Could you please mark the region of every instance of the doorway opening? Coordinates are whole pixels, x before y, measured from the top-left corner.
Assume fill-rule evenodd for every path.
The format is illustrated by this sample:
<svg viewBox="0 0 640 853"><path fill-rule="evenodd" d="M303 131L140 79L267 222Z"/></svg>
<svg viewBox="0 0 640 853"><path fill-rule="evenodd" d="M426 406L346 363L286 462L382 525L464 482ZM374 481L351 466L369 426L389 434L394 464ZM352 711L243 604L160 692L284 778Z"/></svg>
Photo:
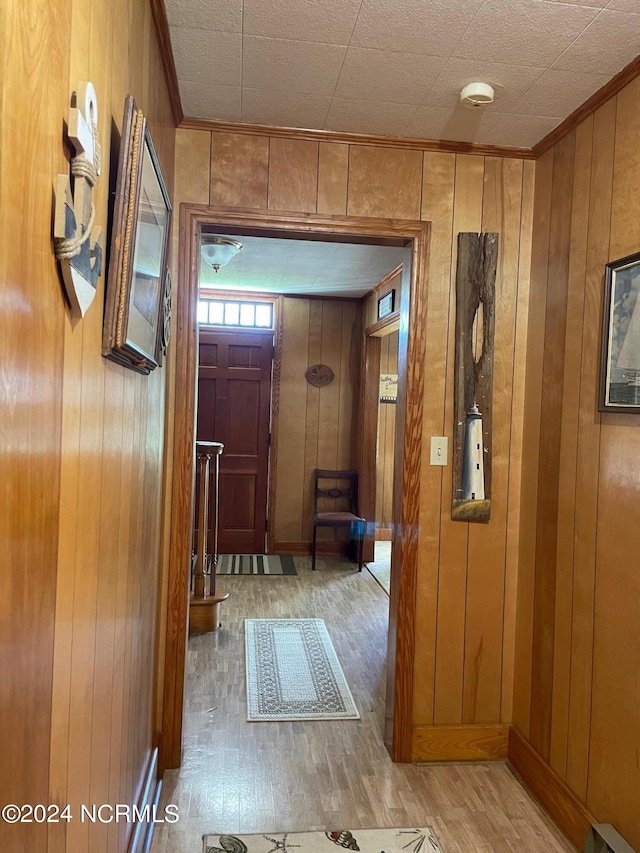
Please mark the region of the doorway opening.
<svg viewBox="0 0 640 853"><path fill-rule="evenodd" d="M191 493L197 360L196 343L199 247L202 229L215 229L215 233L251 233L300 239L404 246L406 254L397 310L399 331L397 457L394 479L394 540L395 570L390 596L385 727L384 740L395 762L411 760L412 723L413 658L420 466L422 446L422 398L426 297L426 275L429 223L279 214L260 215L205 207L181 207L181 233L186 237L181 246L176 347L177 376L175 414L176 434L172 488L173 498L165 683L163 708L162 767L167 768L180 766L185 658L185 644L174 640L186 634L187 604L184 581L190 545L190 527L182 523L190 510L184 496ZM375 492L377 422L371 423L365 413L369 411L368 397L378 404L379 364L374 365L369 345L365 345L362 363L362 391L357 426L360 438L358 466L362 499L361 514L371 520L376 513L370 501ZM368 547L373 548L374 530L372 524L367 532ZM373 386L366 379L378 372Z"/></svg>
<svg viewBox="0 0 640 853"><path fill-rule="evenodd" d="M379 399L377 415L376 488L374 550L373 561L368 564L368 569L386 593L390 593L392 558L392 546L394 519L393 504L393 492L396 446L396 421L397 403L399 334L394 324L390 324L380 331L380 338Z"/></svg>

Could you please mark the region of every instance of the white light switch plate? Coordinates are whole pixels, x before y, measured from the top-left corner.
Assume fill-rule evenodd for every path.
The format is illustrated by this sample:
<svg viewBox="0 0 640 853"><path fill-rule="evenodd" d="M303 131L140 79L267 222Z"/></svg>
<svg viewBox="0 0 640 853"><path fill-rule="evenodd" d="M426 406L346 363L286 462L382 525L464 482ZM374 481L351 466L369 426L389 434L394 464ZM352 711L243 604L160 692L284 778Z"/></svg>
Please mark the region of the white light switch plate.
<svg viewBox="0 0 640 853"><path fill-rule="evenodd" d="M444 436L440 437L434 435L431 439L430 462L431 465L440 466L446 466L448 463L448 437Z"/></svg>

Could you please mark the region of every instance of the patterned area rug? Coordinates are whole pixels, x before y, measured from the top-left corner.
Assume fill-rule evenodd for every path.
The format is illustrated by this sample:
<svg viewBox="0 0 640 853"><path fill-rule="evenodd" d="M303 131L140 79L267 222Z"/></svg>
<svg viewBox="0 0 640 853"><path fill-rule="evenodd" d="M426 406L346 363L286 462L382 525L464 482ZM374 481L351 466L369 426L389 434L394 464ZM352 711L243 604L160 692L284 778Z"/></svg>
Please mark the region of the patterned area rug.
<svg viewBox="0 0 640 853"><path fill-rule="evenodd" d="M239 836L219 835L210 835L204 837L204 853L337 853L341 849L365 853L444 853L431 828L424 828L411 828L348 830L325 832L307 832L266 835L243 835Z"/></svg>
<svg viewBox="0 0 640 853"><path fill-rule="evenodd" d="M219 555L216 574L251 575L297 575L293 557L289 555L264 555L224 554Z"/></svg>
<svg viewBox="0 0 640 853"><path fill-rule="evenodd" d="M360 718L335 651L323 620L319 619L245 619L248 721L354 719Z"/></svg>

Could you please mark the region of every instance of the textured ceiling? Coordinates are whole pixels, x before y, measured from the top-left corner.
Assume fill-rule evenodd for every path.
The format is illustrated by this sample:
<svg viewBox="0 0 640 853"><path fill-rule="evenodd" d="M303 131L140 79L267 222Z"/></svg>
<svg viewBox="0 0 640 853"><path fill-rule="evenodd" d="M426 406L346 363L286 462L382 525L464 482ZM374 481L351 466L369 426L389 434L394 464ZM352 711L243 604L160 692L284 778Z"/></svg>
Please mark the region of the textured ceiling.
<svg viewBox="0 0 640 853"><path fill-rule="evenodd" d="M268 291L276 293L358 297L363 295L402 262L405 248L395 247L233 235L244 245L242 251L216 274L207 262L202 261L200 271L200 286L234 290Z"/></svg>
<svg viewBox="0 0 640 853"><path fill-rule="evenodd" d="M184 114L204 119L372 134L453 140L512 146L532 146L640 53L640 0L427 0L165 0ZM463 85L478 80L492 84L496 90L495 104L481 110L458 107L458 94Z"/></svg>

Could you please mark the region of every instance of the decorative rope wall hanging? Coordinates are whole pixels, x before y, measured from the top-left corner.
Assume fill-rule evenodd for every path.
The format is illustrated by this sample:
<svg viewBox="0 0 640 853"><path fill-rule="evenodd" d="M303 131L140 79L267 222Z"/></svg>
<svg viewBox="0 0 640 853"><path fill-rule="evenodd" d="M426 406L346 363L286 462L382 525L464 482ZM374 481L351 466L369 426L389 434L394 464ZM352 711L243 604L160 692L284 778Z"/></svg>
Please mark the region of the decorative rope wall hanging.
<svg viewBox="0 0 640 853"><path fill-rule="evenodd" d="M70 308L71 314L76 317L83 317L95 296L97 283L102 267L102 229L94 227L96 213L93 201L93 193L101 168L101 151L98 135L98 112L96 92L90 82L80 84L72 95L68 118L68 138L75 151L70 164L70 175L59 175L56 182L54 224L54 246ZM75 180L72 193L70 176Z"/></svg>

